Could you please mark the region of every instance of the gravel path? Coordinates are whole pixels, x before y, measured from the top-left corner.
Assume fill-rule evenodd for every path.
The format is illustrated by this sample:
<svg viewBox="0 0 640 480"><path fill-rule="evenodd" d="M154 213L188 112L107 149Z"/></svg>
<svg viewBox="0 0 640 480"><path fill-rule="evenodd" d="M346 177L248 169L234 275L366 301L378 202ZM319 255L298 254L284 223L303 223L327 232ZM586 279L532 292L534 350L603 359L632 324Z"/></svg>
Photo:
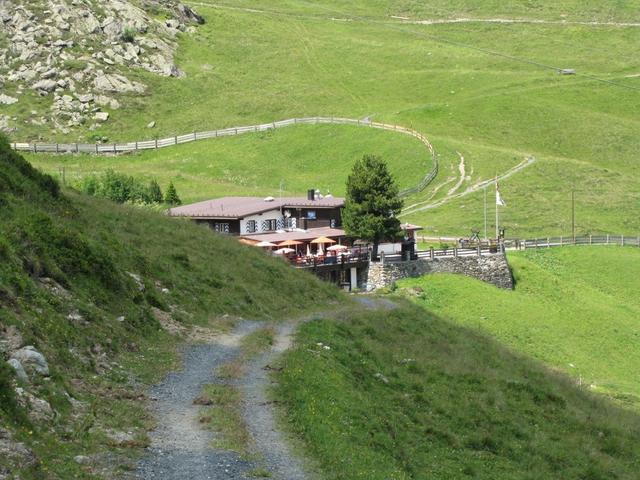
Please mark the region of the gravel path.
<svg viewBox="0 0 640 480"><path fill-rule="evenodd" d="M198 421L199 406L193 404L193 400L200 395L202 388L205 384L221 383L215 376L214 369L231 360L239 353L239 341L243 336L261 326L260 322L244 322L240 324L232 334L219 336L216 343L186 346L182 355L184 367L182 371L169 374L165 380L151 390L150 397L156 399L153 406L153 412L158 422L157 428L150 434L151 444L147 455L139 462L137 477L143 479L180 480L226 480L247 479L246 472L256 467L235 453L211 448L213 433L204 429Z"/></svg>
<svg viewBox="0 0 640 480"><path fill-rule="evenodd" d="M283 480L304 480L308 478L300 461L292 454L286 439L277 426L274 414L274 410L269 401L267 390L270 383L268 367L276 358L280 354L289 348L296 326L293 322L277 326L274 345L272 349L251 362L242 386L245 399L244 417L248 428L254 440L257 451L263 459L263 466L273 474L275 478Z"/></svg>

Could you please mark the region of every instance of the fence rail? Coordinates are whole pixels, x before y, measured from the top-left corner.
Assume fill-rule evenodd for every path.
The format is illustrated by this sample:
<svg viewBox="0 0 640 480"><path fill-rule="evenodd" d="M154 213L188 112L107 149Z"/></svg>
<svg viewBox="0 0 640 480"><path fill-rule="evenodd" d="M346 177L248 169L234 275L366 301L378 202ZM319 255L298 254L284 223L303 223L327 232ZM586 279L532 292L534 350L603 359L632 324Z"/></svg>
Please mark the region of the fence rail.
<svg viewBox="0 0 640 480"><path fill-rule="evenodd" d="M640 247L640 236L607 235L594 235L571 237L545 237L521 240L517 239L507 240L500 245L479 245L472 247L457 247L436 249L432 248L415 252L413 259L422 259L433 260L441 258L450 258L492 255L511 250L522 250L540 248L551 248L575 245L610 245ZM381 262L388 263L395 263L407 261L401 254L381 255Z"/></svg>
<svg viewBox="0 0 640 480"><path fill-rule="evenodd" d="M99 154L118 154L145 150L162 148L207 139L260 132L301 124L327 124L354 125L396 132L414 137L423 143L429 151L432 159L432 167L417 185L401 191L400 195L404 197L423 190L431 183L438 173L438 160L434 147L426 137L417 131L410 128L366 120L361 120L337 117L306 117L304 118L295 118L257 125L234 127L211 131L196 132L166 138L122 143L97 143L93 144L79 143L34 143L16 142L10 143L13 149L19 151L27 151L37 153L76 153Z"/></svg>

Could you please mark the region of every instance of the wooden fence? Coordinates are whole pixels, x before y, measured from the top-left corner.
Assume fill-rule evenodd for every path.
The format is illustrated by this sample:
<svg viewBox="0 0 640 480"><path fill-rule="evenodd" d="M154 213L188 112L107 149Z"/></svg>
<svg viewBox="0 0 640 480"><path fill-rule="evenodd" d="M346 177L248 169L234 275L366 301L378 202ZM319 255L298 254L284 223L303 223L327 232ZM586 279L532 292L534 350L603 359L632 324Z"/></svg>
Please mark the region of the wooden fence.
<svg viewBox="0 0 640 480"><path fill-rule="evenodd" d="M640 247L640 236L608 235L590 235L573 237L569 236L549 237L521 240L507 240L499 246L479 245L471 247L456 247L436 249L432 248L415 252L417 258L431 260L442 258L450 258L491 255L500 253L506 250L523 250L535 248L550 248L577 245L610 245ZM381 261L391 263L406 261L400 254L382 256Z"/></svg>
<svg viewBox="0 0 640 480"><path fill-rule="evenodd" d="M167 138L121 143L97 143L93 144L77 143L34 143L16 142L10 143L14 150L38 153L76 153L99 154L119 154L167 147L201 140L267 131L288 126L302 124L331 124L354 125L396 132L411 136L421 141L428 149L432 159L432 167L417 185L400 192L401 197L422 191L436 176L438 172L438 159L432 144L424 135L410 128L377 122L337 117L307 117L290 119L257 125L229 128L211 131L196 132Z"/></svg>

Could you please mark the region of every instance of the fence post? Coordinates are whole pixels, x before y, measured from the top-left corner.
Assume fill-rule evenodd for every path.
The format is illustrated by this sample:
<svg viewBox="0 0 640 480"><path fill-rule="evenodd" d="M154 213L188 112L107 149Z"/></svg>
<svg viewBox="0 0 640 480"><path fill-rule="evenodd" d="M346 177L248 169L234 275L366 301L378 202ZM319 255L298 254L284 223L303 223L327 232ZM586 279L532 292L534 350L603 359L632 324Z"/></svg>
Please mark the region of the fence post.
<svg viewBox="0 0 640 480"><path fill-rule="evenodd" d="M174 135L174 141L176 146L178 143L177 138L177 134L175 137Z"/></svg>
<svg viewBox="0 0 640 480"><path fill-rule="evenodd" d="M477 256L480 257L481 255L481 247L479 244L477 247Z"/></svg>
<svg viewBox="0 0 640 480"><path fill-rule="evenodd" d="M589 235L589 245L592 245L592 235Z"/></svg>
<svg viewBox="0 0 640 480"><path fill-rule="evenodd" d="M54 144L56 145L56 153L59 153L59 145L58 143Z"/></svg>
<svg viewBox="0 0 640 480"><path fill-rule="evenodd" d="M196 141L197 140L196 133L197 132L193 132L193 141Z"/></svg>
<svg viewBox="0 0 640 480"><path fill-rule="evenodd" d="M37 153L37 145L35 142L33 146L34 148L34 153Z"/></svg>
<svg viewBox="0 0 640 480"><path fill-rule="evenodd" d="M457 258L458 256L458 249L459 248L455 247L453 249L454 258Z"/></svg>
<svg viewBox="0 0 640 480"><path fill-rule="evenodd" d="M95 153L97 154L99 153L98 144L96 141L95 148Z"/></svg>
<svg viewBox="0 0 640 480"><path fill-rule="evenodd" d="M138 141L136 141L135 144L135 149L137 152L138 148Z"/></svg>
<svg viewBox="0 0 640 480"><path fill-rule="evenodd" d="M116 153L117 153L116 145L114 142L113 147L113 152Z"/></svg>
<svg viewBox="0 0 640 480"><path fill-rule="evenodd" d="M435 254L433 246L431 246L430 248L429 246L430 255L430 259L433 260L435 256Z"/></svg>
<svg viewBox="0 0 640 480"><path fill-rule="evenodd" d="M606 243L609 244L610 240L610 236L608 233L606 236Z"/></svg>
<svg viewBox="0 0 640 480"><path fill-rule="evenodd" d="M621 246L624 246L624 235L621 235Z"/></svg>
<svg viewBox="0 0 640 480"><path fill-rule="evenodd" d="M561 248L563 245L564 247L563 236L560 236L560 244Z"/></svg>
<svg viewBox="0 0 640 480"><path fill-rule="evenodd" d="M237 128L233 129L235 130L235 135L239 134L238 133L238 129Z"/></svg>
<svg viewBox="0 0 640 480"><path fill-rule="evenodd" d="M79 153L79 147L78 143L74 144L76 145L76 153Z"/></svg>
<svg viewBox="0 0 640 480"><path fill-rule="evenodd" d="M214 133L214 137L217 138L218 136L218 130L215 130Z"/></svg>
<svg viewBox="0 0 640 480"><path fill-rule="evenodd" d="M550 248L551 244L550 246L550 237L547 237L547 248Z"/></svg>
<svg viewBox="0 0 640 480"><path fill-rule="evenodd" d="M158 140L159 139L155 138L155 149L159 148L158 147Z"/></svg>

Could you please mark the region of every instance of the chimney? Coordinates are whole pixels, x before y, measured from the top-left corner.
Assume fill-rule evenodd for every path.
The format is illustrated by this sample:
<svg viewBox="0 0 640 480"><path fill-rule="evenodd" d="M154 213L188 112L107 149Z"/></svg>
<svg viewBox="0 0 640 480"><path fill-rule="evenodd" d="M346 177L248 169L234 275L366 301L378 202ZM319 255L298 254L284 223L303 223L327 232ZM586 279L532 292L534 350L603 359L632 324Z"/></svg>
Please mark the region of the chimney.
<svg viewBox="0 0 640 480"><path fill-rule="evenodd" d="M315 199L315 190L313 189L308 189L307 194L307 199L310 201L314 201Z"/></svg>

